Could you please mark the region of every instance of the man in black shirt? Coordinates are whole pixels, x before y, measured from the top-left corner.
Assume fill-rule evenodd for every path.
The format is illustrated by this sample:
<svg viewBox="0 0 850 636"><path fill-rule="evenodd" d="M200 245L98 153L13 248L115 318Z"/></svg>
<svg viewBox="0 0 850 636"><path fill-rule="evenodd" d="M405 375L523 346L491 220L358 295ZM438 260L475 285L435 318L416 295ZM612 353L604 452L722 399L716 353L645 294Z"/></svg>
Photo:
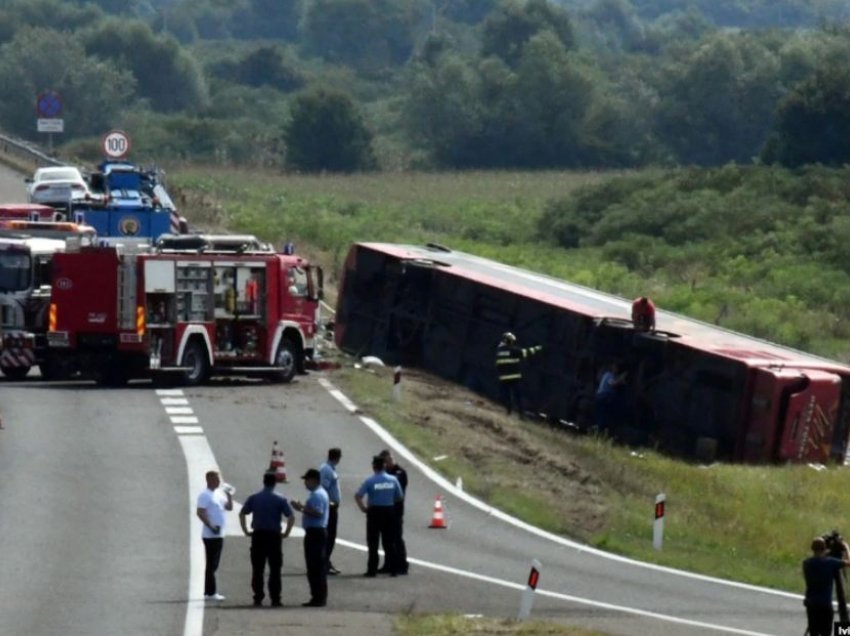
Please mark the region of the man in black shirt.
<svg viewBox="0 0 850 636"><path fill-rule="evenodd" d="M409 568L407 557L406 546L403 537L403 529L404 503L407 497L408 479L406 470L395 462L394 457L390 451L385 449L378 455L384 459L386 473L393 476L399 481L405 496L405 499L395 503L395 507L397 526L395 535L397 538L396 549L395 551L398 558L399 568L399 574L405 575L408 574ZM386 562L379 572L389 572Z"/></svg>
<svg viewBox="0 0 850 636"><path fill-rule="evenodd" d="M812 541L811 548L813 556L803 561L802 569L806 584L806 590L804 603L807 612L809 636L833 636L833 611L832 600L835 577L843 567L850 565L846 551L841 559L828 556L826 542L822 537L817 537Z"/></svg>

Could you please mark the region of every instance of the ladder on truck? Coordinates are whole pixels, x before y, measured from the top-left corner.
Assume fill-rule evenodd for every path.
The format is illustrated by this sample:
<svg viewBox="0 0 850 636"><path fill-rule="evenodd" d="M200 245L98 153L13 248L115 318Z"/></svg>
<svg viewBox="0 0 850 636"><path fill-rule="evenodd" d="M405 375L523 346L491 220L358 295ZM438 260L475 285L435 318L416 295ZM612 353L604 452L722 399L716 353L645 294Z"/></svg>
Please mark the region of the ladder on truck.
<svg viewBox="0 0 850 636"><path fill-rule="evenodd" d="M133 254L125 254L120 256L118 278L118 321L120 330L131 330L136 331L138 326L137 305L137 284L138 280L137 269L137 256Z"/></svg>

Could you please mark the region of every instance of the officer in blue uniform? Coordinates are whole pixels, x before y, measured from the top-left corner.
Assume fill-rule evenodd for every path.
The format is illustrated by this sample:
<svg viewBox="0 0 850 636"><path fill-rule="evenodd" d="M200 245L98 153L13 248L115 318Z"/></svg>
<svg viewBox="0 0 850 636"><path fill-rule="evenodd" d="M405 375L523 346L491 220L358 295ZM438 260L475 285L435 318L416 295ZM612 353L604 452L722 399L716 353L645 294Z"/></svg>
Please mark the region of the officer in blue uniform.
<svg viewBox="0 0 850 636"><path fill-rule="evenodd" d="M286 498L274 492L276 481L276 475L268 472L264 474L262 490L248 497L239 514L240 524L245 535L251 537L252 588L254 606L261 607L264 596L264 573L266 561L269 565L268 589L272 607L281 607L281 571L283 563L282 539L288 537L294 524L294 516L289 503ZM252 532L247 529L246 516L252 514ZM286 518L286 529L281 533L281 519Z"/></svg>
<svg viewBox="0 0 850 636"><path fill-rule="evenodd" d="M336 469L342 457L341 448L331 448L328 452L328 460L320 466L319 470L321 477L321 485L328 494L330 507L327 531L327 543L328 575L338 575L340 571L331 564L331 557L335 544L338 522L338 514L341 498L338 475Z"/></svg>
<svg viewBox="0 0 850 636"><path fill-rule="evenodd" d="M368 559L365 577L375 577L378 569L378 544L382 543L385 554L385 563L391 576L395 576L401 571L397 551L398 519L395 504L404 500L403 490L397 478L386 473L384 460L380 455L372 458L373 475L364 481L355 495L354 499L359 509L367 515L366 529L367 533ZM368 506L364 501L365 497L368 501Z"/></svg>
<svg viewBox="0 0 850 636"><path fill-rule="evenodd" d="M304 514L302 524L305 531L304 550L308 581L312 598L301 605L305 607L324 607L327 602L327 555L326 551L329 504L328 494L321 485L321 476L319 471L313 468L308 470L302 477L310 494L306 502L293 501L292 507Z"/></svg>

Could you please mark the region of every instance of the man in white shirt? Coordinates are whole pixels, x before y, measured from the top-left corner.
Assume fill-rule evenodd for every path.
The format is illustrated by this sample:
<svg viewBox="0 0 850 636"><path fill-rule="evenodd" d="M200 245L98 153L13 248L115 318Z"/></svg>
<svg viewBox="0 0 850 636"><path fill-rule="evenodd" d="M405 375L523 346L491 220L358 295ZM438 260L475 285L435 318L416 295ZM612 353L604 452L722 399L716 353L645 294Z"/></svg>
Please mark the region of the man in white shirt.
<svg viewBox="0 0 850 636"><path fill-rule="evenodd" d="M225 519L225 512L233 509L232 493L219 490L221 482L218 472L209 470L206 474L207 489L200 494L197 501L197 515L203 524L202 536L206 554L205 595L206 600L222 601L226 598L217 592L215 574L218 567L223 546Z"/></svg>

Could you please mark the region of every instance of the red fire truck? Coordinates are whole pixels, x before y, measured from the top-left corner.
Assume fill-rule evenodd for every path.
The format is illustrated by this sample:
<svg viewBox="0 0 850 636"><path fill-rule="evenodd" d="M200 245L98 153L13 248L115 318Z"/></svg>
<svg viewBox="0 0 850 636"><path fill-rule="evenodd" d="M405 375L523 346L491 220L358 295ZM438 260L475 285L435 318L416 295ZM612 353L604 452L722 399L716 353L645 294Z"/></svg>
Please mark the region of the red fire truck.
<svg viewBox="0 0 850 636"><path fill-rule="evenodd" d="M177 378L190 385L202 383L212 374L262 375L286 383L312 358L322 287L322 270L298 256L277 253L251 236L165 235L153 249L129 246L83 247L56 256L53 266L53 290L49 314L48 342L53 363L67 370L77 371L106 385L119 386L136 377Z"/></svg>

